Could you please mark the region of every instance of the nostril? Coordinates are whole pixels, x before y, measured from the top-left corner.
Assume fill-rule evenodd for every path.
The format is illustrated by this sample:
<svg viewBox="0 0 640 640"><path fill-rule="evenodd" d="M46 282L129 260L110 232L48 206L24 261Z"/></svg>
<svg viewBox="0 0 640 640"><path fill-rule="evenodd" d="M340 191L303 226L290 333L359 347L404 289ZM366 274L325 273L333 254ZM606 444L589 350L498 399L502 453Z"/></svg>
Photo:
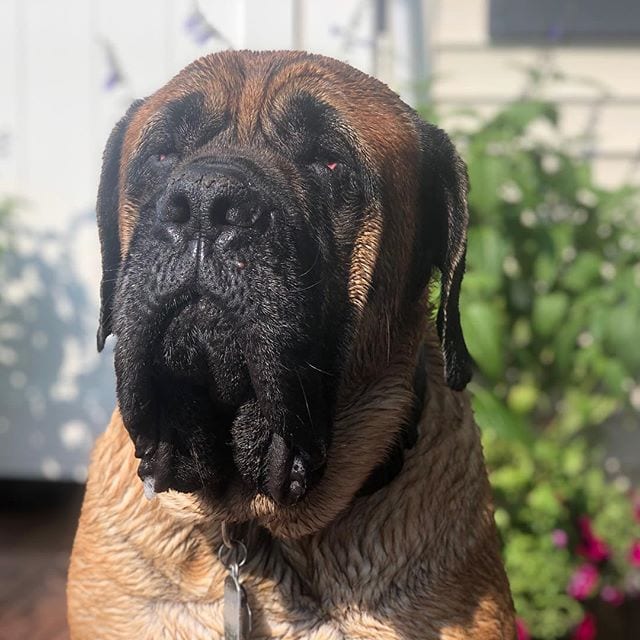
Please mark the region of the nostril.
<svg viewBox="0 0 640 640"><path fill-rule="evenodd" d="M254 226L263 214L262 209L258 203L245 200L224 195L220 195L210 204L208 210L211 222L215 225L226 225L247 228Z"/></svg>
<svg viewBox="0 0 640 640"><path fill-rule="evenodd" d="M229 211L231 207L231 202L229 198L225 196L216 197L209 207L209 215L211 220L214 225L219 225L228 224L227 217Z"/></svg>
<svg viewBox="0 0 640 640"><path fill-rule="evenodd" d="M185 223L191 218L191 207L188 199L183 193L177 193L170 197L165 210L165 218L167 222L181 223Z"/></svg>

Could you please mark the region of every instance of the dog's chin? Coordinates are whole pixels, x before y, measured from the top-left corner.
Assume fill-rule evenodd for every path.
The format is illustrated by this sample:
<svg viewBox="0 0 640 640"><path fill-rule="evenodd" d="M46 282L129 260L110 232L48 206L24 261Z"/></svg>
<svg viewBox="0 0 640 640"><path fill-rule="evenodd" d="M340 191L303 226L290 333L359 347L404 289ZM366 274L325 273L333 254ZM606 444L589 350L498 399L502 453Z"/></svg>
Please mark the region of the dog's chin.
<svg viewBox="0 0 640 640"><path fill-rule="evenodd" d="M152 351L154 375L166 385L185 386L195 385L206 391L214 405L237 410L244 403L254 396L244 351L237 339L231 325L217 305L207 298L195 298L188 303L178 306L173 314L165 320L165 327L158 337L158 344Z"/></svg>
<svg viewBox="0 0 640 640"><path fill-rule="evenodd" d="M252 383L250 358L228 321L212 302L204 299L194 299L176 307L172 314L139 334L148 336L156 332L157 339L147 346L143 359L149 366L138 367L136 375L119 376L119 400L130 411L123 411L123 419L135 444L140 463L138 472L148 495L172 489L183 492L202 491L223 504L238 492L248 499L261 494L281 505L292 505L303 499L320 480L325 464L329 432L329 416L318 379L299 384L307 412L300 417L300 398L291 398L291 406L286 402L289 391L283 393L284 405L274 407L257 393ZM116 349L116 370L123 370L129 363L120 360ZM126 353L139 353L141 348L136 349L126 348ZM292 419L299 423L283 430ZM144 402L130 402L137 397Z"/></svg>

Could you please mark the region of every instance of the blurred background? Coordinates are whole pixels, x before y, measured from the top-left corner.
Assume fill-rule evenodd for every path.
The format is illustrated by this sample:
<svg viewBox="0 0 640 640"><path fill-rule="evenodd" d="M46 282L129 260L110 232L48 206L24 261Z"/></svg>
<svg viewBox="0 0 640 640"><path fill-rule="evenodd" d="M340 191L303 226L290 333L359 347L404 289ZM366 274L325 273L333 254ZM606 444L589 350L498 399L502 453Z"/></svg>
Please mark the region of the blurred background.
<svg viewBox="0 0 640 640"><path fill-rule="evenodd" d="M112 126L133 99L150 94L195 57L222 49L304 49L336 57L382 79L428 118L450 131L468 164L472 184L468 264L462 298L463 326L478 368L471 389L496 497L496 516L519 619L519 639L636 639L640 637L640 238L640 5L634 0L221 0L0 0L0 639L64 639L64 577L92 441L106 425L115 401L110 345L99 358L95 346L98 304L99 252L94 207L102 149Z"/></svg>

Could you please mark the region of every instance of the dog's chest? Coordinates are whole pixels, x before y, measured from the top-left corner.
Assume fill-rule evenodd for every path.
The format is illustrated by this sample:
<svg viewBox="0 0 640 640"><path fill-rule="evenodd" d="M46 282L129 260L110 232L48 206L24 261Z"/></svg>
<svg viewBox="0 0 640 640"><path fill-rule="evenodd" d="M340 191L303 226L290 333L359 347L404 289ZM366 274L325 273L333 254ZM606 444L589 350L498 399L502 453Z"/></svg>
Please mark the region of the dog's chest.
<svg viewBox="0 0 640 640"><path fill-rule="evenodd" d="M284 551L278 548L271 548L254 557L240 575L252 613L252 632L249 638L279 638L283 640L342 640L348 638L400 638L381 616L369 612L380 611L386 590L387 597L392 597L384 570L378 572L370 560L354 557L350 559L342 553L311 553L297 549ZM185 589L177 599L157 600L153 605L154 620L149 620L148 624L161 623L163 628L179 629L184 636L196 640L224 637L224 604L223 585L227 573L216 565L206 596L193 600L194 591L183 582Z"/></svg>
<svg viewBox="0 0 640 640"><path fill-rule="evenodd" d="M250 640L264 639L297 640L334 640L384 638L396 638L400 637L380 621L351 606L335 608L329 613L322 608L319 603L309 598L301 597L296 600L283 599L272 586L265 583L261 588L247 587L253 620ZM155 627L160 634L169 629L179 630L179 636L193 640L209 640L213 638L224 639L224 626L223 601L209 602L180 602L164 600L152 603L153 619L148 619L145 629L146 633ZM156 637L153 632L146 637Z"/></svg>
<svg viewBox="0 0 640 640"><path fill-rule="evenodd" d="M297 571L289 564L272 558L249 566L243 579L253 614L252 640L274 639L287 640L461 640L465 638L500 638L500 634L474 635L457 626L445 629L432 601L423 598L425 592L415 584L406 583L407 574L398 580L398 567L388 562L386 569L372 562L336 555L319 565L313 565L310 572ZM191 567L155 563L152 571L148 565L143 576L130 572L115 583L107 573L98 576L93 572L93 580L73 596L77 603L89 596L93 602L100 596L105 605L97 609L75 607L73 621L74 639L99 637L103 640L155 640L168 637L178 640L224 639L223 590L225 570L199 557Z"/></svg>

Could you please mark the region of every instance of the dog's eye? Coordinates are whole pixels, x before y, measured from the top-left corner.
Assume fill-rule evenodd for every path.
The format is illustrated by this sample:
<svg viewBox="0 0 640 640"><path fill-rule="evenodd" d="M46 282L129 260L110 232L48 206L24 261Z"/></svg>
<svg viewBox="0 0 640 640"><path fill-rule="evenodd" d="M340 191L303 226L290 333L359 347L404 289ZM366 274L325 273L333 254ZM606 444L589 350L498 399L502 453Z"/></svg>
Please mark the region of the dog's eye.
<svg viewBox="0 0 640 640"><path fill-rule="evenodd" d="M342 164L337 161L333 160L323 160L325 159L312 162L311 166L317 171L323 174L330 173L337 173L342 168Z"/></svg>
<svg viewBox="0 0 640 640"><path fill-rule="evenodd" d="M154 165L163 167L171 165L175 161L177 157L175 153L168 151L165 151L156 153L150 156L149 161Z"/></svg>

